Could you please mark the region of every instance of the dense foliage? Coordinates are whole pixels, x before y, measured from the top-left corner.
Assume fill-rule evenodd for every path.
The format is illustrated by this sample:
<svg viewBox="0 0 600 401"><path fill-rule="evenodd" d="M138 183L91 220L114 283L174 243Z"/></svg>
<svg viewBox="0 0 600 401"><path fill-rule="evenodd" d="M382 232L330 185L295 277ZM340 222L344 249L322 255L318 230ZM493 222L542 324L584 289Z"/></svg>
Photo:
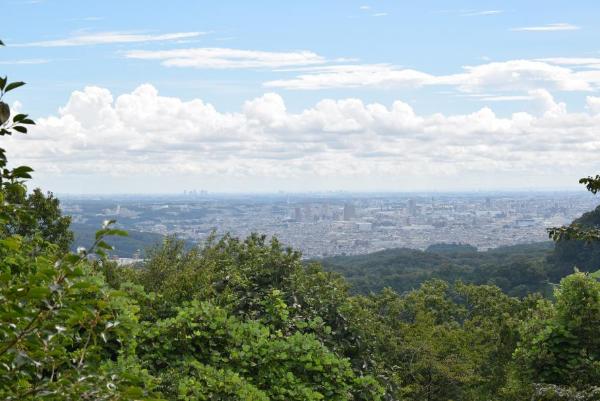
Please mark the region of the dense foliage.
<svg viewBox="0 0 600 401"><path fill-rule="evenodd" d="M420 284L432 279L440 279L451 282L460 281L468 283L496 285L509 295L522 296L537 292L548 294L552 291L549 283L550 265L548 259L552 254L552 242L545 242L496 248L480 253L473 247L466 245L440 244L431 246L425 251L403 248L385 250L365 255L327 257L321 261L327 270L340 273L351 283L353 292L362 294L375 293L387 287L401 293L417 288ZM569 269L572 273L573 264Z"/></svg>
<svg viewBox="0 0 600 401"><path fill-rule="evenodd" d="M570 227L574 231L568 231L569 237L563 239L557 243L554 251L550 258L552 268L549 272L552 279L557 281L562 277L572 272L573 266L577 266L582 271L594 271L600 268L600 241L590 241L589 238L580 238L577 234L576 228L579 232L583 231L600 229L600 206L594 210L583 214L580 218L576 219Z"/></svg>
<svg viewBox="0 0 600 401"><path fill-rule="evenodd" d="M521 260L521 253L544 253L530 248L480 254L467 247L437 247L428 252L414 253L402 263L401 275L393 282L381 269L395 270L401 255L381 253L380 283L371 284L365 267L357 263L366 284L363 295L352 294L347 280L337 273L324 271L319 263L304 263L299 253L257 234L242 240L227 236L192 249L182 241L169 237L149 252L143 267L120 267L107 259L107 238L126 235L107 220L90 240L90 249L70 252L69 218L61 215L58 200L37 190L28 195L26 185L32 170L25 166L9 167L5 151L0 149L0 399L6 400L345 400L451 400L472 401L505 400L600 400L600 341L596 333L600 320L600 285L594 276L579 271L564 278L549 299L538 295L518 296L536 289L535 285L517 291L518 286L537 282L539 260ZM0 77L0 136L26 132L33 122L24 114L12 115L3 95L22 85ZM594 228L573 225L550 232L557 239L593 241ZM416 274L434 260L435 266L428 275ZM456 272L467 273L470 283L457 280ZM351 278L352 265L343 273ZM396 283L396 289L381 287Z"/></svg>

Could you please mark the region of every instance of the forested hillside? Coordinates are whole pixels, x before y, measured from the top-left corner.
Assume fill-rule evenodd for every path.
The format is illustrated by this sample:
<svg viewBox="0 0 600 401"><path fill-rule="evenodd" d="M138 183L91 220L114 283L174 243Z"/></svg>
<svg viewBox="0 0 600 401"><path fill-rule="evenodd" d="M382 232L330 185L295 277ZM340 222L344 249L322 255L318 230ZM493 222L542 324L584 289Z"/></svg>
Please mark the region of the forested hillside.
<svg viewBox="0 0 600 401"><path fill-rule="evenodd" d="M363 294L378 292L387 287L401 293L416 288L423 282L433 279L440 279L450 282L461 280L466 283L495 285L511 296L523 296L535 292L546 294L550 292L549 278L550 272L548 259L553 253L553 242L543 242L505 247L479 252L475 248L462 245L445 244L435 245L424 251L403 248L386 250L370 254L351 256L339 256L326 258L321 261L326 270L341 273L352 286L352 292Z"/></svg>
<svg viewBox="0 0 600 401"><path fill-rule="evenodd" d="M447 282L433 276L416 279L414 289L402 292L386 289L365 295L351 294L347 280L315 263L304 264L300 254L258 234L242 239L226 236L192 249L176 239L166 239L149 252L143 267L119 266L107 258L112 239L128 235L108 220L99 227L88 250L69 251L73 238L68 217L61 215L57 198L27 188L33 169L27 166L11 166L6 150L0 147L0 399L10 401L116 400L372 401L382 400L431 401L523 401L600 400L600 283L591 275L579 271L562 278L550 298L509 296L497 286ZM515 271L536 271L536 261L522 261L525 252L543 258L546 251L545 246L489 253L463 252L409 252L413 260L402 265L407 272L418 273L433 261L453 271L455 264L476 278L496 269L489 277L495 279L507 272L512 285L519 282ZM3 99L24 83L0 77L0 137L27 133L33 122L26 114L15 114ZM554 240L600 241L596 228L573 225L550 231ZM600 188L600 176L582 180L591 192ZM394 269L398 249L379 256Z"/></svg>
<svg viewBox="0 0 600 401"><path fill-rule="evenodd" d="M164 236L159 234L134 231L128 230L128 237L123 237L113 240L113 245L118 251L118 257L130 258L136 255L142 255L148 249L159 244L164 240ZM74 233L74 239L71 247L73 251L81 247L88 247L95 242L95 233L98 228L88 224L79 224L75 223L70 227Z"/></svg>
<svg viewBox="0 0 600 401"><path fill-rule="evenodd" d="M363 294L376 293L388 287L401 293L416 288L422 283L431 279L440 279L450 282L461 281L466 283L495 285L508 295L521 297L536 292L547 296L551 296L553 286L566 276L574 272L574 268L586 272L597 272L600 268L600 245L596 240L572 238L569 237L557 242L544 242L501 247L481 252L467 245L447 244L436 244L424 251L402 248L385 250L371 254L331 257L320 260L326 270L339 273L350 283L352 293ZM572 225L587 230L597 230L600 226L600 207L575 220Z"/></svg>
<svg viewBox="0 0 600 401"><path fill-rule="evenodd" d="M577 239L575 238L558 242L552 255L550 256L549 261L551 268L549 275L552 280L557 281L571 272L573 266L577 266L580 270L590 272L600 269L600 243L586 239ZM576 225L588 230L593 230L597 231L600 227L600 206L594 210L584 214L572 223Z"/></svg>

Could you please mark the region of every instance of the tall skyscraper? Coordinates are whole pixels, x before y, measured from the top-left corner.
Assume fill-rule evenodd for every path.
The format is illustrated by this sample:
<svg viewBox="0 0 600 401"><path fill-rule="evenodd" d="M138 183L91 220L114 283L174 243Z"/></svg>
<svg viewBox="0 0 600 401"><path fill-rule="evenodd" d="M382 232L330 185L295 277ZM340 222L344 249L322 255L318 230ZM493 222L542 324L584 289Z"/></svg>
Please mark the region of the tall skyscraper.
<svg viewBox="0 0 600 401"><path fill-rule="evenodd" d="M296 207L294 210L294 219L297 221L302 221L302 212L300 207Z"/></svg>
<svg viewBox="0 0 600 401"><path fill-rule="evenodd" d="M343 219L346 221L356 218L356 210L354 205L350 203L346 203L344 206Z"/></svg>
<svg viewBox="0 0 600 401"><path fill-rule="evenodd" d="M409 199L408 204L408 212L410 216L416 216L417 214L417 204L415 199Z"/></svg>

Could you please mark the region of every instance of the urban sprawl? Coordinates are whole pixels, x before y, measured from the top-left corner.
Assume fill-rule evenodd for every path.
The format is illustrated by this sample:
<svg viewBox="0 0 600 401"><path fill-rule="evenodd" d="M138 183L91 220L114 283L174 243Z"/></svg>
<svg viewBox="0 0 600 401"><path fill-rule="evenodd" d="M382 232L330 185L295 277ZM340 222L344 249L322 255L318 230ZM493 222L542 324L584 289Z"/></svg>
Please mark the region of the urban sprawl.
<svg viewBox="0 0 600 401"><path fill-rule="evenodd" d="M422 249L437 243L460 243L472 245L482 250L508 245L548 240L546 228L566 224L597 205L598 201L586 193L564 192L472 194L351 194L340 193L326 194L228 195L212 195L205 192L187 191L184 195L172 196L103 198L99 197L63 197L63 209L78 224L91 224L100 219L116 219L124 229L177 236L200 244L212 234L227 234L243 237L255 232L277 237L283 243L301 251L306 258L348 254L363 254L389 248L404 247Z"/></svg>

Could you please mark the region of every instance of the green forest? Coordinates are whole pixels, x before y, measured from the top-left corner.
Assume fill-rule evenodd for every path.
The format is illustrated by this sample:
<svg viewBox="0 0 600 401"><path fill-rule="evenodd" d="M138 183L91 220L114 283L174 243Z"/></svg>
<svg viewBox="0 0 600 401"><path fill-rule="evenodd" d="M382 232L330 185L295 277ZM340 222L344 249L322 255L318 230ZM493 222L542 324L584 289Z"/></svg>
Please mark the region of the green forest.
<svg viewBox="0 0 600 401"><path fill-rule="evenodd" d="M503 247L481 252L470 246L450 244L436 244L423 251L405 248L385 250L371 254L350 256L340 256L325 258L321 262L326 270L338 272L346 278L354 293L362 294L377 293L387 287L401 293L412 290L428 280L438 279L450 282L461 281L465 283L495 285L508 295L522 297L535 292L548 295L553 291L548 276L551 263L549 259L554 252L554 248L551 242L529 244Z"/></svg>
<svg viewBox="0 0 600 401"><path fill-rule="evenodd" d="M58 198L38 190L27 191L33 168L11 165L6 149L0 149L0 400L291 400L442 400L446 401L531 400L600 400L600 284L593 273L600 263L599 210L588 213L570 225L548 231L556 246L537 244L480 252L464 246L436 246L426 251L392 250L361 257L342 257L306 263L299 253L259 234L243 239L228 236L213 239L199 248L170 237L148 251L143 267L120 267L108 258L112 239L128 235L107 220L90 239L90 248L69 251L74 238L68 216L61 215ZM34 122L25 114L14 114L5 99L25 83L0 77L0 136L25 134ZM600 189L600 176L580 180L594 194Z"/></svg>

